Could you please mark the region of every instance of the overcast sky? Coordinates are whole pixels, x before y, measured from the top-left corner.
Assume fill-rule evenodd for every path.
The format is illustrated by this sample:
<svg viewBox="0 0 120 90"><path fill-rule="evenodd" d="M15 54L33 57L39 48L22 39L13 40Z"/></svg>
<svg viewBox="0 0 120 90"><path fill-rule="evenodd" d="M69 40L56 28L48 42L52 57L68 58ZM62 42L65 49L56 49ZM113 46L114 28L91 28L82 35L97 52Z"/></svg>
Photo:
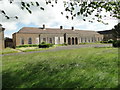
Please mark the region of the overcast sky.
<svg viewBox="0 0 120 90"><path fill-rule="evenodd" d="M107 30L112 29L118 22L118 20L116 20L110 17L105 18L104 21L110 23L107 25L105 25L101 23L96 22L96 21L93 23L91 23L83 21L81 16L75 18L74 20L66 19L65 15L61 15L61 11L64 11L64 7L62 1L63 0L59 0L58 4L54 4L56 5L53 7L50 6L45 4L44 0L38 0L40 1L40 5L46 9L43 11L36 7L32 7L32 14L29 14L26 10L22 10L21 11L19 2L15 2L12 4L9 3L8 0L2 0L4 1L0 1L0 8L1 10L5 10L7 14L8 15L12 17L17 16L20 18L17 20L13 18L9 20L7 20L1 13L0 16L0 23L4 26L2 27L6 28L5 33L5 37L12 37L12 34L18 31L23 27L42 27L43 23L44 24L49 28L60 28L58 27L62 26L67 29L72 27L73 25L75 29L84 30L95 30L93 31ZM109 13L103 12L103 14L107 14ZM88 18L92 18L92 15L91 17Z"/></svg>

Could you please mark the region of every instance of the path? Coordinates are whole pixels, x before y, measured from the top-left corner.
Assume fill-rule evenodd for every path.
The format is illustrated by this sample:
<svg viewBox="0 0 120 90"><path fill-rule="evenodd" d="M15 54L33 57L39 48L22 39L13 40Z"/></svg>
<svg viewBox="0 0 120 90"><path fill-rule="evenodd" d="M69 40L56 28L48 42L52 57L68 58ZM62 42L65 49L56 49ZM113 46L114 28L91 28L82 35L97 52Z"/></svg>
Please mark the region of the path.
<svg viewBox="0 0 120 90"><path fill-rule="evenodd" d="M61 46L51 49L39 51L23 52L15 53L13 53L1 55L0 56L14 55L25 54L35 53L46 52L57 51L62 50L73 49L87 47L112 47L112 44L87 44L85 45L73 45L65 46Z"/></svg>

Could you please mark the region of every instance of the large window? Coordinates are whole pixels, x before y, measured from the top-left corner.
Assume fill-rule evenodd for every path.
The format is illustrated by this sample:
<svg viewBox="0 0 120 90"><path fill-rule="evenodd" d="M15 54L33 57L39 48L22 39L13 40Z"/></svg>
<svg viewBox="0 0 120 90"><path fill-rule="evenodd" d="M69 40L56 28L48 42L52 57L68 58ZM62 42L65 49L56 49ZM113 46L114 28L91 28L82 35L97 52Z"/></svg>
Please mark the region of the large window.
<svg viewBox="0 0 120 90"><path fill-rule="evenodd" d="M21 42L20 40L21 45L24 45L24 38L21 38Z"/></svg>
<svg viewBox="0 0 120 90"><path fill-rule="evenodd" d="M94 42L94 38L92 36L92 42Z"/></svg>
<svg viewBox="0 0 120 90"><path fill-rule="evenodd" d="M98 41L100 41L99 37L98 36Z"/></svg>
<svg viewBox="0 0 120 90"><path fill-rule="evenodd" d="M28 40L28 44L32 44L32 38L29 38Z"/></svg>
<svg viewBox="0 0 120 90"><path fill-rule="evenodd" d="M51 37L49 42L52 43L52 39Z"/></svg>
<svg viewBox="0 0 120 90"><path fill-rule="evenodd" d="M43 42L46 42L46 38L43 38Z"/></svg>
<svg viewBox="0 0 120 90"><path fill-rule="evenodd" d="M89 37L88 42L90 43L91 42Z"/></svg>
<svg viewBox="0 0 120 90"><path fill-rule="evenodd" d="M87 40L85 37L85 42L86 44Z"/></svg>
<svg viewBox="0 0 120 90"><path fill-rule="evenodd" d="M83 43L83 38L81 36L81 43Z"/></svg>

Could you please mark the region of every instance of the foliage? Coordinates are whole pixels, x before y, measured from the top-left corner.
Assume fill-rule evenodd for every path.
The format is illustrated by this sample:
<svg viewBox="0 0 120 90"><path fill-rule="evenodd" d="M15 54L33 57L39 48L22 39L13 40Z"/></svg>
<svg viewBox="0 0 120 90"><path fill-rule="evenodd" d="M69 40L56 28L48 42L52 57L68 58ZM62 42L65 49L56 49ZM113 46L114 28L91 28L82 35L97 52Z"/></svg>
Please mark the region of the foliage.
<svg viewBox="0 0 120 90"><path fill-rule="evenodd" d="M82 48L78 49L70 50L66 50L51 52L35 53L29 54L10 56L3 56L2 75L3 76L2 81L3 88L117 88L118 86L118 49L114 48Z"/></svg>
<svg viewBox="0 0 120 90"><path fill-rule="evenodd" d="M113 40L111 39L107 41L109 42L107 43L113 43Z"/></svg>
<svg viewBox="0 0 120 90"><path fill-rule="evenodd" d="M112 30L112 33L115 38L120 38L120 23L117 24L117 26L116 24Z"/></svg>
<svg viewBox="0 0 120 90"><path fill-rule="evenodd" d="M100 22L104 23L105 24L108 24L106 23L105 23L102 20L103 17L107 17L106 15L102 16L104 15L101 15L101 13L104 9L106 12L110 12L110 16L114 17L118 19L120 19L120 9L119 11L120 6L120 2L119 0L115 1L117 0L112 0L108 2L103 0L101 1L102 0L95 1L87 0L87 2L86 2L82 0L70 0L68 1L69 0L65 1L64 2L65 11L64 11L60 13L63 14L65 13L63 12L67 13L65 12L69 13L68 15L66 13L66 18L68 19L69 18L74 19L74 17L82 15L81 16L87 17L91 15L95 12L97 11L97 13L93 16L97 17L97 21ZM41 7L40 3L38 2L27 2L21 1L20 4L20 6L22 10L26 10L31 14L32 12L30 8L30 7L35 6L33 7L38 7L39 9L44 11L44 7ZM49 3L53 8L55 3L56 5L58 1L58 0L45 0L47 6ZM10 19L9 15L6 14L5 10L1 10L1 13L8 19ZM90 19L92 20L87 20L92 23L95 19L95 18ZM14 1L15 0L10 0L11 5ZM18 19L18 18L16 15L14 18ZM83 20L86 21L85 17ZM71 14L71 18L69 15L69 14Z"/></svg>
<svg viewBox="0 0 120 90"><path fill-rule="evenodd" d="M41 44L46 44L46 42L42 42Z"/></svg>
<svg viewBox="0 0 120 90"><path fill-rule="evenodd" d="M114 40L110 39L106 41L100 41L100 43L113 43Z"/></svg>
<svg viewBox="0 0 120 90"><path fill-rule="evenodd" d="M73 0L69 1L65 1L65 11L69 12L72 16L71 18L73 19L74 17L82 15L81 16L87 17L91 15L96 11L98 12L93 16L97 17L97 21L100 22L104 23L105 24L108 24L106 23L105 23L102 21L102 18L104 17L108 17L105 15L104 16L100 13L104 10L107 12L110 12L110 16L114 17L118 19L120 19L120 9L119 11L120 5L120 1L112 1L106 2L108 1L103 2L103 0L101 1L102 0L94 1L88 0L88 2L87 2L80 0ZM95 19L96 18L91 18L93 19L88 21L92 23ZM69 18L69 16L66 16L66 18ZM85 17L83 20L86 21ZM77 7L79 8L76 8Z"/></svg>
<svg viewBox="0 0 120 90"><path fill-rule="evenodd" d="M113 47L120 47L120 40L117 40L113 42Z"/></svg>
<svg viewBox="0 0 120 90"><path fill-rule="evenodd" d="M38 47L38 45L36 44L30 44L26 45L22 45L16 46L16 48L27 47Z"/></svg>
<svg viewBox="0 0 120 90"><path fill-rule="evenodd" d="M10 48L6 48L2 50L2 54L6 54L13 53L18 53L18 51L14 49Z"/></svg>
<svg viewBox="0 0 120 90"><path fill-rule="evenodd" d="M53 46L55 44L48 43L46 44L42 43L44 44L39 44L39 48L48 48Z"/></svg>

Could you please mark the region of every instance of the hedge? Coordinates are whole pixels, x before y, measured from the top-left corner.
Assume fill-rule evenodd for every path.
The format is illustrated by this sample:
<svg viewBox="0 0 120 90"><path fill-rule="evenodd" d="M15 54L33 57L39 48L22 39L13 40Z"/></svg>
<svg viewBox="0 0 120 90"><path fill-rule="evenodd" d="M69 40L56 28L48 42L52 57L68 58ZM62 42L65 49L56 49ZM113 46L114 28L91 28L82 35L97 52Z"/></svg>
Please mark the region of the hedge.
<svg viewBox="0 0 120 90"><path fill-rule="evenodd" d="M16 46L16 48L25 47L38 47L38 45L36 44L31 44L27 45L22 45Z"/></svg>
<svg viewBox="0 0 120 90"><path fill-rule="evenodd" d="M113 41L113 47L120 47L120 40L115 40L117 41Z"/></svg>
<svg viewBox="0 0 120 90"><path fill-rule="evenodd" d="M41 44L40 43L39 48L48 48L53 46L55 44Z"/></svg>

